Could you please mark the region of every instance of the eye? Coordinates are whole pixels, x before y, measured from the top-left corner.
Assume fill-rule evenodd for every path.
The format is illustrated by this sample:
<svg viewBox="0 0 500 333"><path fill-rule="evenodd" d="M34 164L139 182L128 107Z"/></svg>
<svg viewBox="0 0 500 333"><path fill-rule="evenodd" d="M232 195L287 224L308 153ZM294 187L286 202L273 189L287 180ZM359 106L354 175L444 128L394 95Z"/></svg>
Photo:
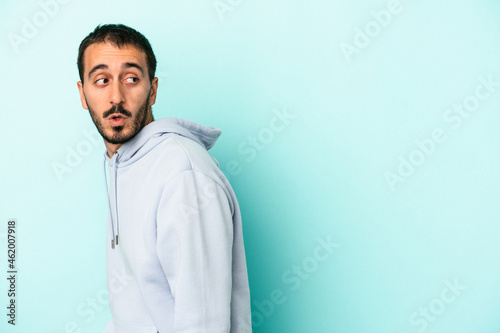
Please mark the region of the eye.
<svg viewBox="0 0 500 333"><path fill-rule="evenodd" d="M138 82L139 79L136 77L130 77L126 78L126 81L129 83L134 83Z"/></svg>
<svg viewBox="0 0 500 333"><path fill-rule="evenodd" d="M97 80L94 82L98 85L102 85L106 83L107 83L107 79L106 78L102 78Z"/></svg>

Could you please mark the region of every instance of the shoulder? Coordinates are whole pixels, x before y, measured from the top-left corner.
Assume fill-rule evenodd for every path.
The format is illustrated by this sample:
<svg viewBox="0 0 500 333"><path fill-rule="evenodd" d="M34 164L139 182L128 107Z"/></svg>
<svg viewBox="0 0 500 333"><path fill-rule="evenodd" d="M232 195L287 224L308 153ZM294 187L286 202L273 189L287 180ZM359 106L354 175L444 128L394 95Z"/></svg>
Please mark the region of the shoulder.
<svg viewBox="0 0 500 333"><path fill-rule="evenodd" d="M218 169L218 165L216 161L205 148L198 143L190 139L175 133L170 133L166 139L155 148L153 153L154 159L164 167L171 169L175 169L179 172L190 170L201 172L209 175L213 173L215 169Z"/></svg>
<svg viewBox="0 0 500 333"><path fill-rule="evenodd" d="M212 191L212 186L220 187L229 201L231 212L234 212L234 206L228 183L219 167L217 162L205 148L198 143L190 139L178 134L170 133L168 139L164 141L158 146L159 150L156 155L160 155L162 160L160 164L162 170L169 170L168 174L164 174L165 185L169 184L168 188L176 184L174 180L180 181L186 186L189 182L193 182L204 191Z"/></svg>

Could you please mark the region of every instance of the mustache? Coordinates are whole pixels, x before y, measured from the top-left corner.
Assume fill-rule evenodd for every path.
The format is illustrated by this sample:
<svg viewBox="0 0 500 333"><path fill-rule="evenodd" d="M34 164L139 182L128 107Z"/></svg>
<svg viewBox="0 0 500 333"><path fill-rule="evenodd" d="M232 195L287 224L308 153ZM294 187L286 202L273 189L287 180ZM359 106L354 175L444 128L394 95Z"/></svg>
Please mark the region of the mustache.
<svg viewBox="0 0 500 333"><path fill-rule="evenodd" d="M123 115L127 117L132 117L132 113L129 111L125 109L121 105L117 106L116 105L114 106L103 114L103 118L107 118L111 115L115 113L118 113Z"/></svg>

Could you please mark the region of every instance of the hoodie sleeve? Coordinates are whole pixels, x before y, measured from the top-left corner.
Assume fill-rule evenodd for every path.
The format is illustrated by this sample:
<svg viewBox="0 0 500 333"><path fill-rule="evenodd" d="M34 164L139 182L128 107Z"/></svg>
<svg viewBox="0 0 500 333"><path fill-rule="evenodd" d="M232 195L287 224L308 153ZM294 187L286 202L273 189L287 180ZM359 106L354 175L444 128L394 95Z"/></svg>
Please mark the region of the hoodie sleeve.
<svg viewBox="0 0 500 333"><path fill-rule="evenodd" d="M230 203L223 188L211 178L198 171L188 170L180 173L165 186L159 205L157 216L157 254L173 295L175 304L174 313L174 333L230 332L230 322L233 230L232 211Z"/></svg>

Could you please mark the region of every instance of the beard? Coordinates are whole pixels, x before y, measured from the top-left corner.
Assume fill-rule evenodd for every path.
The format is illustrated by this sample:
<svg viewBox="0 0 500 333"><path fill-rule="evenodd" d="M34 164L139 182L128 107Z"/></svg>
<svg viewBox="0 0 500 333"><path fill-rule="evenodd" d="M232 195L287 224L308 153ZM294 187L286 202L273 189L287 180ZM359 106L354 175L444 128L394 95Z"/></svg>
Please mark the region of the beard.
<svg viewBox="0 0 500 333"><path fill-rule="evenodd" d="M111 144L122 144L132 139L145 127L148 117L149 97L151 90L150 90L145 101L139 109L136 115L132 119L132 113L128 110L124 109L122 105L115 105L110 109L103 113L102 118L91 108L89 103L87 102L88 109L92 119L98 131L105 141ZM107 132L102 123L101 119L105 119L114 113L118 113L127 117L132 123L122 126L112 126Z"/></svg>

